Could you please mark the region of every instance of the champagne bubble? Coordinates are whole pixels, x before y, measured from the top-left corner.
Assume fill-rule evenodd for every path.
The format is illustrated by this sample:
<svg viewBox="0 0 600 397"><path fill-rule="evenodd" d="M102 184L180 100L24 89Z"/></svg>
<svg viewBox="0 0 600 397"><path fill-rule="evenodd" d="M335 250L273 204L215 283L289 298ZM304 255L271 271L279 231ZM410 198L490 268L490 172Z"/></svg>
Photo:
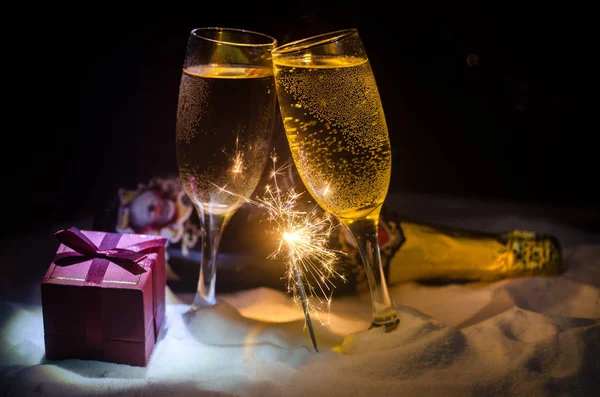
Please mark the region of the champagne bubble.
<svg viewBox="0 0 600 397"><path fill-rule="evenodd" d="M206 80L193 77L194 75L203 75L203 70L201 66L194 66L184 70L182 76L180 84L177 118L176 137L176 141L188 142L198 133L202 115L206 112L207 100L209 93L209 86Z"/></svg>

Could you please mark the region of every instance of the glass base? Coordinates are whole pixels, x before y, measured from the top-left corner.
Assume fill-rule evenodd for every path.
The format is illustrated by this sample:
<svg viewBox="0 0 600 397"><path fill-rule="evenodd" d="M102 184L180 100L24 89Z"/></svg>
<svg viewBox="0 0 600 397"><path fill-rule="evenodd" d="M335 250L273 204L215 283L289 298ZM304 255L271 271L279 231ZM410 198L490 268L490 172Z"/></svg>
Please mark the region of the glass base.
<svg viewBox="0 0 600 397"><path fill-rule="evenodd" d="M384 334L395 330L398 326L400 322L395 313L392 315L375 319L372 323L369 329L376 328L384 328Z"/></svg>
<svg viewBox="0 0 600 397"><path fill-rule="evenodd" d="M207 307L214 306L217 302L217 301L214 297L210 298L201 296L200 294L196 293L196 295L192 304L191 307L192 310L196 310Z"/></svg>

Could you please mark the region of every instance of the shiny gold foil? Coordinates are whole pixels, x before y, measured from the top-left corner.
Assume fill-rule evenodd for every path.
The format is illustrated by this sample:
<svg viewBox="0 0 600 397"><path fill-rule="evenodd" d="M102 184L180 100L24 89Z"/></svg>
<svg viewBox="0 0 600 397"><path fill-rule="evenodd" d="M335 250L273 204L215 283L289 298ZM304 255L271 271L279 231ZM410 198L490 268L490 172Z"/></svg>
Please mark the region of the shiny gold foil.
<svg viewBox="0 0 600 397"><path fill-rule="evenodd" d="M395 214L382 213L380 224L380 238L382 262L387 280L389 285L412 281L439 282L492 281L508 278L530 276L553 276L561 273L561 248L557 239L550 235L521 230L514 230L497 234L432 225L403 220ZM348 234L341 230L339 241L341 250L348 254L343 264L351 285L359 291L367 291L367 285L358 252Z"/></svg>
<svg viewBox="0 0 600 397"><path fill-rule="evenodd" d="M446 229L406 222L401 222L400 226L404 235L404 242L388 262L388 280L389 284L415 280L447 279L462 280L476 280L487 281L513 277L543 275L555 275L560 273L560 247L555 237L518 230L496 235Z"/></svg>

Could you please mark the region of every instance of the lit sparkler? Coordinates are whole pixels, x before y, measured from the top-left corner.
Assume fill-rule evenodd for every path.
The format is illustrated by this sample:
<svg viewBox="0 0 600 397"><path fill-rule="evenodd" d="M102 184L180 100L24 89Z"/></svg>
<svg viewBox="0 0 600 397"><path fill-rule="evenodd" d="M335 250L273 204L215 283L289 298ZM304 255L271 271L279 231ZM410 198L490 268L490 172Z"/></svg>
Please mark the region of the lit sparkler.
<svg viewBox="0 0 600 397"><path fill-rule="evenodd" d="M273 259L281 256L285 256L287 283L287 288L295 302L301 302L306 320L305 324L308 328L314 348L318 351L311 320L310 312L314 312L323 324L319 316L322 306L326 305L329 311L335 286L332 280L338 278L345 282L345 276L337 272L335 266L340 255L346 255L342 252L328 248L331 236L338 224L315 205L309 212L299 209L299 203L302 193L297 193L293 188L283 191L279 186L277 178L291 163L285 164L278 168L276 155L272 154L273 171L270 176L274 184L266 186L264 195L255 200L246 200L268 211L268 219L274 226L270 232L278 236L279 244L277 248L268 258ZM221 188L222 192L233 193Z"/></svg>

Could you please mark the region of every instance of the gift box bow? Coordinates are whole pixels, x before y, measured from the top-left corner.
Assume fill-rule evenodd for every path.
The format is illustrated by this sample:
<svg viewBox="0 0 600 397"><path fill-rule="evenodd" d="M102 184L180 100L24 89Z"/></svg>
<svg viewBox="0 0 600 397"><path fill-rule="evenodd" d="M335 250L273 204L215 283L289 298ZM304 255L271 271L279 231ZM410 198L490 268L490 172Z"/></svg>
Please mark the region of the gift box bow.
<svg viewBox="0 0 600 397"><path fill-rule="evenodd" d="M141 242L120 248L116 248L121 234L107 233L98 247L76 227L56 231L55 235L62 244L72 249L74 252L60 252L55 255L54 261L55 265L63 267L72 265L93 259L86 277L86 283L98 285L102 283L103 278L110 262L114 263L130 273L138 275L146 271L139 263L150 254L158 251L166 242L165 237Z"/></svg>

